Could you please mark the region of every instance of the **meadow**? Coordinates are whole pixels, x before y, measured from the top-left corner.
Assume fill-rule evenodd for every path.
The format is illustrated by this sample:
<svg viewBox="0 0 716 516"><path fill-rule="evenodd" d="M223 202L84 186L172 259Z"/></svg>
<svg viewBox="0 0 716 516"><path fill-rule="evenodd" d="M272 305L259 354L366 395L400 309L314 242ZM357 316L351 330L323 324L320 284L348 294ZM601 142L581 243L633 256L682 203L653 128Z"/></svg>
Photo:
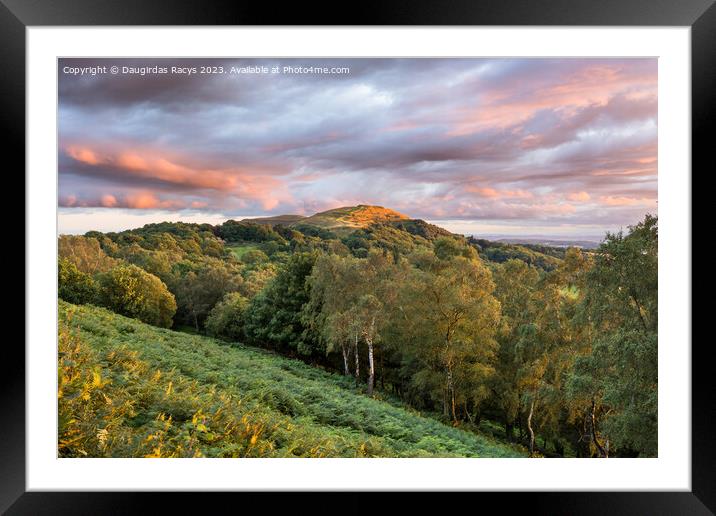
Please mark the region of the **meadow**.
<svg viewBox="0 0 716 516"><path fill-rule="evenodd" d="M259 245L253 244L234 244L226 247L233 255L237 260L242 260L247 253L251 251L261 250Z"/></svg>

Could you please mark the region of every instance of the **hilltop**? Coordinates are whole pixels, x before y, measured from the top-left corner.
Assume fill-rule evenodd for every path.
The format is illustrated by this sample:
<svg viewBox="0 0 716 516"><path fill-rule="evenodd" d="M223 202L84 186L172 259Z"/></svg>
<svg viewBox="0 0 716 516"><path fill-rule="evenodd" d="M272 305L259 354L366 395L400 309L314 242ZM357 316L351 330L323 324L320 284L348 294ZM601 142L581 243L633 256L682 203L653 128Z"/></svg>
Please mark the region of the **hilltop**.
<svg viewBox="0 0 716 516"><path fill-rule="evenodd" d="M486 435L455 428L425 416L394 399L375 399L365 396L350 378L307 365L300 361L236 343L231 345L206 337L157 328L90 305L78 306L59 300L60 345L60 456L89 456L326 457L525 457L524 448L502 442Z"/></svg>
<svg viewBox="0 0 716 516"><path fill-rule="evenodd" d="M309 226L322 229L344 231L370 227L375 224L385 224L400 221L408 221L412 219L406 215L393 210L379 206L367 205L356 205L336 208L317 213L308 217L300 215L289 214L276 216L246 219L240 221L265 225L277 225L295 228Z"/></svg>
<svg viewBox="0 0 716 516"><path fill-rule="evenodd" d="M373 224L390 223L390 222L410 220L410 217L393 210L379 206L361 205L350 207L342 207L318 213L293 223L293 224L311 225L328 229L345 228L364 228Z"/></svg>

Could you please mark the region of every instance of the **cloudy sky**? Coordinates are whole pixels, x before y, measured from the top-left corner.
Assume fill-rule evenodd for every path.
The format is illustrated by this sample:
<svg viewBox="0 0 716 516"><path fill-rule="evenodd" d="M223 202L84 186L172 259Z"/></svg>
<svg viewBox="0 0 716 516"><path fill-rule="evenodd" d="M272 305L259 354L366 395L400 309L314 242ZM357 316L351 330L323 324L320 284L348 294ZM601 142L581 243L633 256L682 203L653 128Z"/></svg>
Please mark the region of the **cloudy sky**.
<svg viewBox="0 0 716 516"><path fill-rule="evenodd" d="M637 222L646 213L657 213L657 60L653 59L291 59L174 60L62 59L59 63L59 233L125 229L160 220L220 221L225 219L291 213L306 214L346 205L377 204L468 234L538 235L587 238ZM223 66L222 74L173 74L170 67ZM349 68L349 73L287 73L285 66ZM155 67L167 68L167 73L122 73L124 68ZM106 65L107 73L69 74L71 69ZM246 66L266 66L270 73L249 73ZM114 65L121 67L117 75L108 72Z"/></svg>

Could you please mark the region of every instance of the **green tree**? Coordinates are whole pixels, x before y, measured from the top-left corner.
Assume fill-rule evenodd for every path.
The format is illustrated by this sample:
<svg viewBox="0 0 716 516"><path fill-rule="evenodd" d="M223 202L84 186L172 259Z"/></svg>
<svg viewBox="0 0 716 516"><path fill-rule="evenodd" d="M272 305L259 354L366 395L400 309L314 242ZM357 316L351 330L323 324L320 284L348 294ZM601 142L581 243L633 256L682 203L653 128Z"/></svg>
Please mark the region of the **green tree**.
<svg viewBox="0 0 716 516"><path fill-rule="evenodd" d="M266 263L249 268L245 268L242 273L244 279L239 288L240 292L248 299L252 298L268 285L272 279L277 275L277 265L272 263Z"/></svg>
<svg viewBox="0 0 716 516"><path fill-rule="evenodd" d="M239 290L243 281L241 276L226 265L219 262L205 262L202 268L197 271L190 271L178 280L174 290L176 294L179 313L183 320L193 325L198 332L203 327L204 322L210 311L227 293Z"/></svg>
<svg viewBox="0 0 716 516"><path fill-rule="evenodd" d="M565 400L565 377L569 372L575 356L581 349L582 326L575 320L575 310L583 293L581 277L589 266L589 262L579 249L573 248L567 251L564 261L554 270L543 275L530 297L527 322L517 328L515 352L516 385L521 391L521 399L525 412L526 426L529 433L529 444L531 453L535 454L536 442L536 430L540 430L545 441L548 437L556 444L565 413L569 408Z"/></svg>
<svg viewBox="0 0 716 516"><path fill-rule="evenodd" d="M264 263L269 261L269 258L266 253L258 249L251 249L243 254L241 260L244 264L251 265Z"/></svg>
<svg viewBox="0 0 716 516"><path fill-rule="evenodd" d="M230 341L241 341L244 337L244 313L248 305L248 300L238 292L231 292L226 294L222 300L211 309L205 323L205 327L209 335Z"/></svg>
<svg viewBox="0 0 716 516"><path fill-rule="evenodd" d="M131 265L120 265L99 276L100 290L99 300L100 304L120 314L138 319L147 323L163 327L170 327L176 308L176 303L174 297L160 279L136 266Z"/></svg>
<svg viewBox="0 0 716 516"><path fill-rule="evenodd" d="M502 410L507 438L512 440L512 430L521 412L523 393L519 385L518 376L521 364L518 359L520 335L526 325L530 324L534 316L533 306L531 302L539 279L538 271L521 260L511 259L496 267L493 276L496 287L495 295L501 304L501 319L497 337L499 348L497 353L496 374L492 381L498 407Z"/></svg>
<svg viewBox="0 0 716 516"><path fill-rule="evenodd" d="M117 264L116 260L107 255L96 238L74 235L61 235L58 240L58 257L66 259L73 263L79 271L92 275L102 272L106 272Z"/></svg>
<svg viewBox="0 0 716 516"><path fill-rule="evenodd" d="M327 255L318 260L309 282L311 286L311 301L307 306L310 314L317 314L313 321L318 320L329 351L339 348L343 354L344 373L348 373L348 356L351 348L355 356L355 369L356 381L360 378L359 342L365 343L367 354L367 393L372 396L375 385L376 371L376 347L380 341L382 329L388 320L386 316L392 299L391 279L395 269L392 257L384 250L372 249L364 260L347 254L343 256Z"/></svg>
<svg viewBox="0 0 716 516"><path fill-rule="evenodd" d="M458 423L458 405L466 417L471 418L488 393L487 382L493 373L496 347L495 335L499 322L500 304L493 296L494 285L490 272L477 257L469 258L447 252L442 260L433 253L420 253L412 258L417 267L412 276L403 286L401 302L405 332L403 341L417 369L411 381L418 388L425 391L438 403L442 404L443 414Z"/></svg>
<svg viewBox="0 0 716 516"><path fill-rule="evenodd" d="M305 356L319 356L323 354L318 333L312 330L304 321L304 306L310 300L310 286L307 281L318 256L316 252L299 252L292 255L285 265L262 291L252 298L246 311L245 330L248 340L253 344L274 349L281 352L294 353Z"/></svg>
<svg viewBox="0 0 716 516"><path fill-rule="evenodd" d="M658 220L648 214L643 221L629 228L628 234L609 234L596 253L593 268L586 274L586 290L583 306L583 317L594 327L591 336L591 351L577 358L568 386L572 399L587 407L590 434L599 455L605 457L615 450L621 450L624 455L656 456L657 452L658 316Z"/></svg>
<svg viewBox="0 0 716 516"><path fill-rule="evenodd" d="M74 304L83 304L96 302L98 293L98 284L90 275L80 271L74 263L66 258L59 258L58 263L58 297Z"/></svg>
<svg viewBox="0 0 716 516"><path fill-rule="evenodd" d="M326 352L330 353L340 349L342 355L344 375L350 375L349 361L351 350L355 353L355 369L356 381L359 380L360 370L358 350L360 331L356 311L352 310L354 301L353 294L359 283L357 260L351 257L343 257L333 254L322 255L317 259L311 275L308 279L310 290L310 300L304 307L304 319L311 328L321 333L326 343Z"/></svg>

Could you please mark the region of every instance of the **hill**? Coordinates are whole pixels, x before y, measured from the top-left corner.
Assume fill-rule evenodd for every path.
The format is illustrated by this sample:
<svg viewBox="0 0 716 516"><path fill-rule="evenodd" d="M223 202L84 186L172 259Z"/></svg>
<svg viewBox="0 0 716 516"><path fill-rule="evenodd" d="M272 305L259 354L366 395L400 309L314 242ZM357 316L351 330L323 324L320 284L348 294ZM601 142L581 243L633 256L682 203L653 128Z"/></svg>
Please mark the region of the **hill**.
<svg viewBox="0 0 716 516"><path fill-rule="evenodd" d="M334 230L341 228L347 228L351 229L364 228L374 224L381 224L404 220L410 220L409 217L396 211L379 206L359 205L352 207L342 207L318 213L293 223L292 225L310 225L326 229Z"/></svg>
<svg viewBox="0 0 716 516"><path fill-rule="evenodd" d="M267 233L253 230L258 225L268 229L275 228L281 233L281 228L297 230L307 236L316 237L320 240L339 240L345 244L358 256L364 256L366 249L375 246L404 253L408 253L417 247L429 246L431 241L441 237L464 238L420 219L413 219L399 212L379 206L359 205L350 207L343 207L317 213L308 217L297 215L286 215L242 220L238 223L241 227L237 228L242 240L260 240L270 239ZM470 236L467 241L476 248L485 260L500 263L512 258L518 259L545 270L553 270L564 256L566 246L553 246L530 243L521 244L514 242L488 240ZM237 239L229 237L229 242Z"/></svg>
<svg viewBox="0 0 716 516"><path fill-rule="evenodd" d="M365 397L349 378L262 350L236 345L229 346L214 339L157 328L90 305L78 306L59 300L59 456L250 457L524 457L523 448L505 444L490 437L445 425L392 399L381 400Z"/></svg>
<svg viewBox="0 0 716 516"><path fill-rule="evenodd" d="M546 238L514 237L487 237L496 242L511 244L516 244L554 248L559 248L578 247L584 249L595 249L599 247L600 241L594 240L562 240Z"/></svg>

